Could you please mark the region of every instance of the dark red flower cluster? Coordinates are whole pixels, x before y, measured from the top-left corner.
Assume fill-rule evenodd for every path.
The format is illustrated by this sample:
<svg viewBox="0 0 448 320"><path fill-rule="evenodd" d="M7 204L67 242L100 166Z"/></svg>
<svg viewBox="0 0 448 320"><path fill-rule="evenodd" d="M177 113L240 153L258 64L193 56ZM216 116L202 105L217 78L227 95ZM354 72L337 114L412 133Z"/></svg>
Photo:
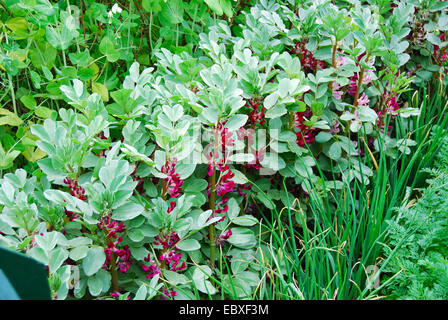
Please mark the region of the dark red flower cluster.
<svg viewBox="0 0 448 320"><path fill-rule="evenodd" d="M149 263L149 266L148 266L143 263L141 265L142 269L147 272L149 272L144 276L146 277L144 278L151 279L155 276L161 273L161 271L160 269L155 262L150 258L150 254L148 254L144 259L145 262Z"/></svg>
<svg viewBox="0 0 448 320"><path fill-rule="evenodd" d="M181 189L181 187L183 184L183 180L181 180L179 174L175 173L175 169L176 161L172 161L162 166L161 171L163 173L167 175L167 177L163 179L166 183L166 191L171 197L175 198L179 197Z"/></svg>
<svg viewBox="0 0 448 320"><path fill-rule="evenodd" d="M105 151L106 152L107 150L111 150L112 147L108 147L110 148L106 148L101 151L98 155L101 159L101 157L106 157ZM102 132L98 134L98 138L100 138L101 140L105 140L109 139L105 136L104 131L100 131Z"/></svg>
<svg viewBox="0 0 448 320"><path fill-rule="evenodd" d="M117 291L114 291L111 295L111 297L117 299L121 296L123 295L123 294ZM127 296L126 300L130 300L130 296Z"/></svg>
<svg viewBox="0 0 448 320"><path fill-rule="evenodd" d="M177 252L178 250L175 245L180 241L180 239L176 232L171 231L171 232L167 234L163 234L156 236L156 240L154 242L155 245L161 245L163 248L163 252L160 256L158 261L163 262L168 266L169 270L177 272L185 270L186 266L186 262L179 262L182 256L182 252ZM149 273L144 277L150 279L157 275L161 273L160 267L151 259L149 254L144 260L150 265L142 264L142 269Z"/></svg>
<svg viewBox="0 0 448 320"><path fill-rule="evenodd" d="M107 248L104 251L106 255L106 260L104 266L107 267L112 260L112 252L119 259L118 264L119 269L123 272L127 272L132 264L129 246L124 244L123 248L119 249L118 246L123 240L122 236L118 236L117 233L121 233L125 232L125 227L123 223L111 219L111 215L109 214L99 219L101 220L97 225L98 229L103 230L108 240Z"/></svg>
<svg viewBox="0 0 448 320"><path fill-rule="evenodd" d="M217 246L221 247L225 244L223 243L228 240L232 234L232 232L230 228L229 228L226 233L222 234L217 238L216 243Z"/></svg>
<svg viewBox="0 0 448 320"><path fill-rule="evenodd" d="M224 172L224 174L220 176L220 178L215 188L217 196L224 197L217 203L215 209L213 213L209 218L210 219L218 216L228 211L228 207L227 203L229 199L224 196L228 193L235 191L235 182L231 180L235 175L231 170L228 165L223 165L222 160L217 163L215 169L220 172ZM210 163L208 166L209 167L208 174L210 177L213 173L213 167ZM207 191L210 198L210 184ZM221 221L225 219L225 216L222 216Z"/></svg>
<svg viewBox="0 0 448 320"><path fill-rule="evenodd" d="M78 217L78 214L73 213L75 212L69 211L64 207L64 211L69 220L70 221L74 222Z"/></svg>
<svg viewBox="0 0 448 320"><path fill-rule="evenodd" d="M297 142L297 144L301 147L305 147L305 144L310 144L314 142L316 134L318 133L317 129L313 128L310 127L305 124L304 125L305 117L309 117L313 115L312 114L311 110L307 109L306 111L302 112L296 112L295 115L295 126L300 130L296 132Z"/></svg>
<svg viewBox="0 0 448 320"><path fill-rule="evenodd" d="M160 256L160 260L166 262L169 267L169 270L174 271L181 271L185 269L186 267L186 263L182 262L180 266L178 266L180 262L181 256L182 258L182 253L175 253L177 252L177 248L174 249L164 253Z"/></svg>
<svg viewBox="0 0 448 320"><path fill-rule="evenodd" d="M237 189L239 195L243 196L244 199L248 198L247 197L247 191L251 190L252 185L250 184L238 184Z"/></svg>
<svg viewBox="0 0 448 320"><path fill-rule="evenodd" d="M293 54L297 54L299 57L302 68L307 72L313 72L313 74L316 69L322 69L326 68L326 62L321 60L317 60L314 56L313 53L306 49L305 46L308 42L307 38L306 40L302 40L301 42L296 43L295 48L290 52Z"/></svg>
<svg viewBox="0 0 448 320"><path fill-rule="evenodd" d="M87 199L85 195L85 189L79 185L77 180L72 179L68 178L66 178L62 181L69 187L70 191L70 194L75 197L79 199L84 201L87 200Z"/></svg>
<svg viewBox="0 0 448 320"><path fill-rule="evenodd" d="M220 222L224 220L226 216L227 215L223 215L228 211L229 208L227 203L229 199L228 197L223 197L216 205L215 209L213 213L209 218L208 220L212 219L212 218L221 216L221 219L218 221ZM217 223L212 223L215 224Z"/></svg>
<svg viewBox="0 0 448 320"><path fill-rule="evenodd" d="M225 159L226 151L227 147L233 147L234 145L234 141L232 132L227 128L224 127L225 123L220 122L215 128L214 126L215 133L219 136L218 140L218 144L219 152L222 152Z"/></svg>
<svg viewBox="0 0 448 320"><path fill-rule="evenodd" d="M164 249L171 248L175 247L175 246L180 240L180 239L177 233L173 231L169 232L171 233L158 235L155 238L154 244L157 245L161 245Z"/></svg>
<svg viewBox="0 0 448 320"><path fill-rule="evenodd" d="M167 210L167 213L171 213L175 208L176 207L176 203L175 201L171 201L169 206Z"/></svg>
<svg viewBox="0 0 448 320"><path fill-rule="evenodd" d="M352 96L354 96L355 95L357 90L358 74L356 73L352 76L349 88L347 92Z"/></svg>
<svg viewBox="0 0 448 320"><path fill-rule="evenodd" d="M439 46L435 45L434 46L434 57L437 62L443 67L443 71L446 73L444 74L448 73L448 66L447 68L448 61L448 51L446 47L442 49ZM442 42L446 40L444 34L441 34L439 37ZM442 74L442 78L446 75Z"/></svg>
<svg viewBox="0 0 448 320"><path fill-rule="evenodd" d="M70 190L70 194L75 197L81 200L86 201L87 199L85 193L85 189L79 185L77 181L69 178L66 178L62 181L69 187ZM74 221L78 218L78 215L73 212L68 210L64 207L64 211L69 220L73 222Z"/></svg>
<svg viewBox="0 0 448 320"><path fill-rule="evenodd" d="M223 196L228 193L234 191L235 182L231 180L235 175L231 170L227 164L223 166L219 164L218 163L217 168L220 172L226 172L220 177L219 182L216 186L216 191L218 196Z"/></svg>
<svg viewBox="0 0 448 320"><path fill-rule="evenodd" d="M238 140L244 142L246 138L247 140L247 144L249 145L253 145L255 141L254 138L255 132L253 128L249 129L247 129L243 127L242 127L236 132Z"/></svg>
<svg viewBox="0 0 448 320"><path fill-rule="evenodd" d="M246 102L246 106L253 110L249 113L249 118L251 125L252 130L257 124L263 126L265 125L265 107L263 106L262 105L260 109L260 99L256 98L251 98L250 100Z"/></svg>
<svg viewBox="0 0 448 320"><path fill-rule="evenodd" d="M397 101L397 95L394 95L390 100L389 98L387 105L382 109L378 111L377 112L378 118L377 123L380 127L380 132L384 132L385 122L384 124L383 118L388 114L393 118L397 116L396 111L401 108L400 107ZM388 131L392 129L392 125L388 125Z"/></svg>
<svg viewBox="0 0 448 320"><path fill-rule="evenodd" d="M169 298L173 298L179 294L174 290L169 290L165 288L164 287L162 297L161 295L160 300L168 300Z"/></svg>

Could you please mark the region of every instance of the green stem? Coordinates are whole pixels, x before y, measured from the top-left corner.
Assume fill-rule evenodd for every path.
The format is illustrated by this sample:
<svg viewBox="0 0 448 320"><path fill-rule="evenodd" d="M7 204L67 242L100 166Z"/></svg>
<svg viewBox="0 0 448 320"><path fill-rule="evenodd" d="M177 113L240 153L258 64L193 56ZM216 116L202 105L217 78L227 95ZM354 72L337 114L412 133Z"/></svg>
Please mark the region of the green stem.
<svg viewBox="0 0 448 320"><path fill-rule="evenodd" d="M295 122L295 112L290 112L289 115L289 126L290 130L292 130Z"/></svg>
<svg viewBox="0 0 448 320"><path fill-rule="evenodd" d="M360 74L358 80L356 91L354 99L354 102L353 104L356 108L358 105L358 100L361 88L364 75L365 71L365 68L361 68ZM369 52L366 57L366 64L368 61L370 56Z"/></svg>
<svg viewBox="0 0 448 320"><path fill-rule="evenodd" d="M62 54L63 62L64 66L67 66L66 57L65 52L66 51L62 49Z"/></svg>
<svg viewBox="0 0 448 320"><path fill-rule="evenodd" d="M149 42L150 52L151 54L153 49L152 42L152 9L150 12L149 28L148 32L149 34Z"/></svg>
<svg viewBox="0 0 448 320"><path fill-rule="evenodd" d="M18 116L16 103L15 94L13 86L13 82L12 77L8 72L8 80L9 88L11 92L11 96L13 105L14 112L16 116ZM7 45L8 43L8 37L6 34L5 39Z"/></svg>
<svg viewBox="0 0 448 320"><path fill-rule="evenodd" d="M209 229L210 251L210 267L212 268L214 267L215 259L216 244L215 241L215 226L212 224L210 224ZM215 211L216 191L215 186L216 188L216 172L214 164L212 164L213 168L212 174L210 178L211 191L210 196L210 208L213 212Z"/></svg>
<svg viewBox="0 0 448 320"><path fill-rule="evenodd" d="M10 88L11 95L13 106L14 112L17 117L18 115L16 101L12 78L10 74L8 74L9 90Z"/></svg>
<svg viewBox="0 0 448 320"><path fill-rule="evenodd" d="M111 252L111 269L112 283L112 287L114 292L119 290L118 281L118 275L117 268L115 260L115 256L113 252Z"/></svg>
<svg viewBox="0 0 448 320"><path fill-rule="evenodd" d="M210 185L210 198L209 200L210 208L212 211L212 217L215 211L216 193L216 173L215 162L219 154L218 149L219 145L218 134L216 127L214 129L214 147L212 159L212 174L209 179ZM210 266L213 270L214 267L216 248L215 236L216 232L215 227L212 223L209 227L210 252ZM219 124L219 118L218 121Z"/></svg>

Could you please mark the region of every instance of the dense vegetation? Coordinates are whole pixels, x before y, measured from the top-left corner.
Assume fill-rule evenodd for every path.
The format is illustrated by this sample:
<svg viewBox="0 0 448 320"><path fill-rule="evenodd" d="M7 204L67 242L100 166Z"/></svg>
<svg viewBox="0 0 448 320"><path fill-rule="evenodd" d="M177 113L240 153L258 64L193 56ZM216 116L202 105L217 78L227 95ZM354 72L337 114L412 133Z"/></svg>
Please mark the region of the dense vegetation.
<svg viewBox="0 0 448 320"><path fill-rule="evenodd" d="M386 285L386 292L391 294L390 298L399 299L448 299L448 282L446 269L448 261L448 254L446 244L448 237L447 195L448 191L448 141L446 137L442 142L443 143L434 168L426 170L432 176L428 181L429 186L421 190L422 196L418 201L405 201L399 211L399 216L390 225L387 240L386 257L390 257L390 262L384 270L389 277L383 280Z"/></svg>
<svg viewBox="0 0 448 320"><path fill-rule="evenodd" d="M419 268L428 268L427 278L443 269L443 214L433 216L423 209L425 200L434 201L430 187L419 205L409 210L409 199L419 197L418 188L425 187L426 167L436 166L447 131L446 103L448 26L447 1L429 0L312 1L304 0L267 1L193 0L138 0L113 3L89 1L1 0L0 80L4 89L0 94L0 244L34 257L46 264L54 299L173 299L359 299L384 297L445 297L443 279L413 280L399 273L403 258L417 275L423 276ZM407 252L410 243L422 235L421 248ZM423 228L413 216L438 220ZM412 282L413 294L408 293L407 281ZM411 238L402 235L415 232Z"/></svg>

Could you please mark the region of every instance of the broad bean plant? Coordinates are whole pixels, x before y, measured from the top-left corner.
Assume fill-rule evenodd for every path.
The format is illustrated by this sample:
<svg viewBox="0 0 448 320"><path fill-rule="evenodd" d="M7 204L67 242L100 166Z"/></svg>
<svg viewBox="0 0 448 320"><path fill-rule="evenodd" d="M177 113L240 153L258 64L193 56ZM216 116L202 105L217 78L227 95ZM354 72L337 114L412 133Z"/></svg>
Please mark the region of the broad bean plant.
<svg viewBox="0 0 448 320"><path fill-rule="evenodd" d="M316 199L354 183L369 184L378 165L376 156L381 149L394 159L401 153L410 153L415 143L409 134L406 139L395 139L394 118L418 116L420 108L403 103L402 95L414 84L424 86L427 79L434 77L446 83L447 3L436 1L350 1L350 5L336 5L328 1L263 1L241 11L235 19L218 19L199 34L192 50L171 50L167 47L154 48L153 66L126 58L126 72L116 86L106 84L119 78L111 76L100 81L87 76L94 64L87 50L69 57L76 75L71 81L55 82L54 90L61 93L65 106L27 127L26 136L37 153L37 170L18 169L4 174L0 181L0 244L31 256L47 265L53 298L148 299L195 299L201 297L227 297L252 298L263 280L275 281L287 273L283 261L273 261L266 245L270 239L263 222L274 207L290 206L295 199L301 200L305 214L311 197ZM47 27L48 44L37 43L37 47L50 46L64 51L74 39L66 39L55 30L61 26L62 33L82 29L78 23L70 24L62 18ZM113 48L118 33L111 33L101 41L98 50L111 64L127 53ZM108 24L120 24L115 13L124 13L115 8ZM292 212L293 223L300 224L304 213ZM49 80L51 66L42 64L41 70ZM40 75L31 74L33 83L39 83ZM137 17L123 15L131 25ZM40 61L35 53L34 64Z"/></svg>

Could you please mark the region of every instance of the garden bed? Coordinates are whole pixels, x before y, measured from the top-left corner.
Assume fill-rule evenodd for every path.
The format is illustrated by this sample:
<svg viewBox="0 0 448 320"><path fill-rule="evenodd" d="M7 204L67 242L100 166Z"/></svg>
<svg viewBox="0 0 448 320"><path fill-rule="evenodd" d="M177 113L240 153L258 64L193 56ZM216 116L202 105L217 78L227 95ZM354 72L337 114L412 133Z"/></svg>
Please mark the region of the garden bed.
<svg viewBox="0 0 448 320"><path fill-rule="evenodd" d="M425 168L433 165L448 129L446 113L448 2L384 1L205 1L123 1L118 3L26 1L2 2L2 43L0 47L0 76L5 89L1 94L0 123L0 245L26 254L46 264L53 299L376 299L392 282L376 282L382 271L397 272L386 263L395 261L391 252L383 251L399 207L425 182Z"/></svg>

